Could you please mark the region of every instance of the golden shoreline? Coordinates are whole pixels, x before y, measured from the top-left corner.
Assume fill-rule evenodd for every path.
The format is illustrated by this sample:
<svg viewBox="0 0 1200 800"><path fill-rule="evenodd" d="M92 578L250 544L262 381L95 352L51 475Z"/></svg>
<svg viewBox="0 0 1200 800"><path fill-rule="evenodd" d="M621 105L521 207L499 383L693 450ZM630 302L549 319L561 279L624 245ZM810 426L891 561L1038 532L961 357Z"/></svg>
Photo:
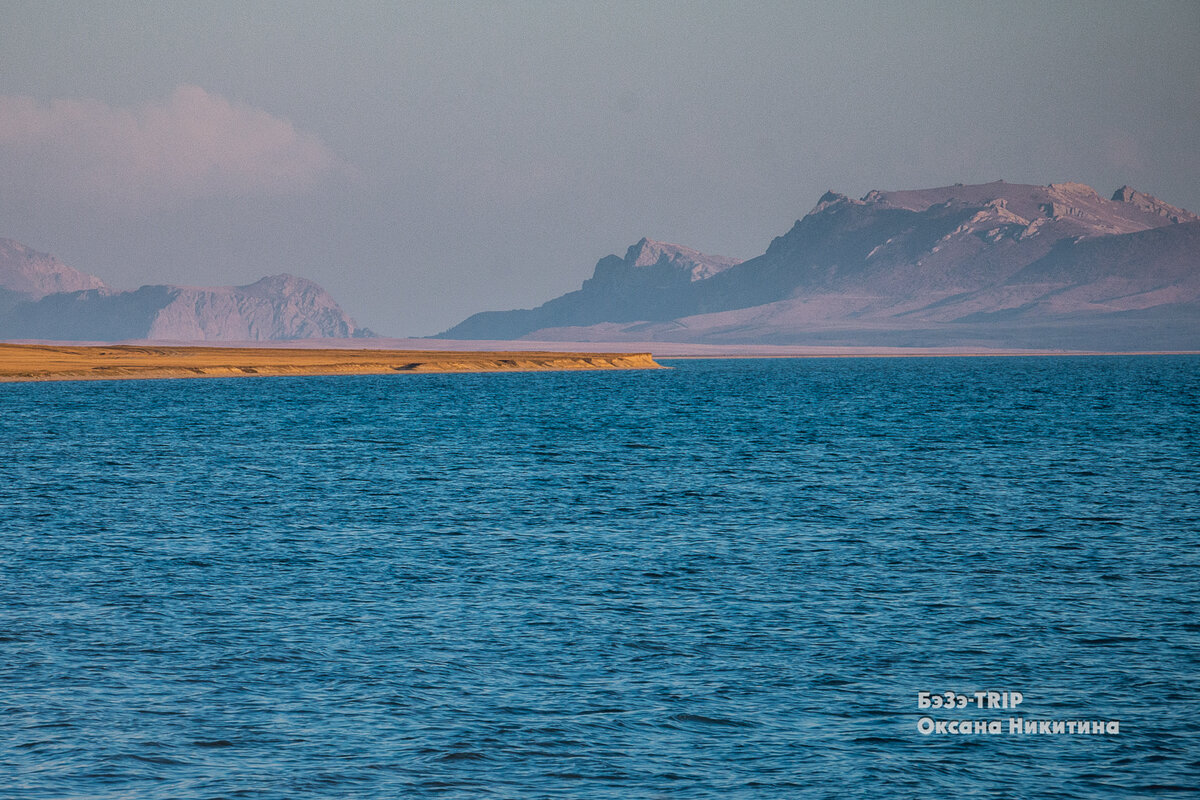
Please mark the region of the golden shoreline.
<svg viewBox="0 0 1200 800"><path fill-rule="evenodd" d="M0 382L235 377L369 375L392 374L587 370L662 369L649 353L517 352L465 352L394 350L305 349L184 346L67 346L0 343Z"/></svg>
<svg viewBox="0 0 1200 800"><path fill-rule="evenodd" d="M378 374L657 369L667 368L655 360L728 359L967 357L1122 355L1185 355L1197 351L1142 351L1134 352L1001 350L970 352L931 348L812 348L790 353L680 353L620 352L475 350L372 349L337 346L288 346L273 342L270 346L154 344L99 345L91 344L0 343L0 382L237 377L369 375Z"/></svg>

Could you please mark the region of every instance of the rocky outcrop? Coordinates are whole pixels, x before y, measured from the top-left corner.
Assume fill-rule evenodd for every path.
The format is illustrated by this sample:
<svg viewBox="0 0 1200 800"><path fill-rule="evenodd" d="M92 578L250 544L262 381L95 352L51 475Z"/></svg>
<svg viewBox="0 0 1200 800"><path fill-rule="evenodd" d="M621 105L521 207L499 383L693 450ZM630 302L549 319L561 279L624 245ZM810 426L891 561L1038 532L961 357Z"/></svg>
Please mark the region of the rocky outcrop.
<svg viewBox="0 0 1200 800"><path fill-rule="evenodd" d="M51 255L38 252L12 239L0 239L0 291L4 292L13 300L35 300L50 294L62 292L71 292L105 288L105 284L97 277L83 273L64 264Z"/></svg>
<svg viewBox="0 0 1200 800"><path fill-rule="evenodd" d="M517 338L533 330L560 326L668 318L689 312L689 286L707 280L739 264L737 259L708 255L689 248L644 238L628 248L624 258L610 255L598 260L592 277L584 282L580 290L551 301L536 309L511 312L484 312L473 316L443 335L449 338Z"/></svg>
<svg viewBox="0 0 1200 800"><path fill-rule="evenodd" d="M650 285L667 286L702 280L738 264L741 260L718 256L711 256L689 248L643 238L628 249L624 258L609 256L598 262L592 281L598 284L612 284L630 280L644 281Z"/></svg>
<svg viewBox="0 0 1200 800"><path fill-rule="evenodd" d="M1117 190L1112 197L1113 201L1130 204L1143 211L1161 216L1173 223L1189 222L1197 220L1197 215L1165 203L1150 195L1139 192L1126 185Z"/></svg>
<svg viewBox="0 0 1200 800"><path fill-rule="evenodd" d="M1021 347L1077 340L1078 330L1121 332L1131 346L1150 346L1138 331L1150 331L1157 347L1170 338L1172 348L1200 346L1200 328L1188 321L1200 305L1200 217L1124 186L1108 200L1084 184L1019 185L1000 182L895 192L872 191L858 201L830 191L787 233L773 240L762 256L687 280L645 280L627 265L602 260L584 288L532 310L477 315L442 335L451 338L514 338L591 341L667 341L792 344L826 342L878 344L881 337L940 345L957 342L1005 344L1036 328L1050 337Z"/></svg>
<svg viewBox="0 0 1200 800"><path fill-rule="evenodd" d="M0 240L0 338L69 341L119 341L135 339L187 341L254 341L314 338L337 338L371 336L371 332L358 326L323 288L309 280L289 275L268 277L243 287L210 287L144 286L132 292L113 291L97 278L72 269L48 255L37 253L11 240Z"/></svg>
<svg viewBox="0 0 1200 800"><path fill-rule="evenodd" d="M311 281L289 275L279 275L264 278L249 286L205 288L168 287L167 302L154 312L145 338L155 340L200 341L250 341L315 338L343 338L370 335L368 331L362 330L320 286Z"/></svg>

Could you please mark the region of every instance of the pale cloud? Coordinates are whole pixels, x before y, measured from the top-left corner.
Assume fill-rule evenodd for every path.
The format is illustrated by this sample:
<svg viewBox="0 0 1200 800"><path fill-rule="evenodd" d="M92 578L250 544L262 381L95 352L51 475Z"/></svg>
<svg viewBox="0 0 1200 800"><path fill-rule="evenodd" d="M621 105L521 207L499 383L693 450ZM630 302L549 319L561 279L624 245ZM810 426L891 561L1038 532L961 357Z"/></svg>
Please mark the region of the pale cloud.
<svg viewBox="0 0 1200 800"><path fill-rule="evenodd" d="M295 194L310 189L321 178L344 165L316 136L296 129L291 122L244 103L234 102L196 86L180 86L164 101L131 108L115 108L96 100L59 99L44 103L25 96L0 96L0 173L9 185L7 191L27 191L51 200L104 204L117 210L138 211L204 197Z"/></svg>

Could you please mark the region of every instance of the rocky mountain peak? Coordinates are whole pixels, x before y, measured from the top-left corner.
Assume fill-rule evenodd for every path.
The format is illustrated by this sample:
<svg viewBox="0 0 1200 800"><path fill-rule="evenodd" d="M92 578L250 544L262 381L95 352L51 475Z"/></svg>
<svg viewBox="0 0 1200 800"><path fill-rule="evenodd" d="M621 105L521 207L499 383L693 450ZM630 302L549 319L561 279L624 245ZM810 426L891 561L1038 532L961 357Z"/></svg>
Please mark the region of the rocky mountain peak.
<svg viewBox="0 0 1200 800"><path fill-rule="evenodd" d="M852 200L848 196L829 190L819 199L817 204L809 214L817 214L822 212L831 207L846 204L854 204L857 202ZM878 191L871 194L879 195Z"/></svg>
<svg viewBox="0 0 1200 800"><path fill-rule="evenodd" d="M360 328L324 289L312 281L287 274L263 277L251 285L232 287L188 288L172 287L167 303L154 312L147 338L169 340L229 341L359 337L372 335L369 331Z"/></svg>
<svg viewBox="0 0 1200 800"><path fill-rule="evenodd" d="M1077 182L1065 182L1063 183L1052 183L1048 185L1049 193L1057 199L1064 200L1082 199L1089 200L1099 200L1100 196L1096 190L1090 186Z"/></svg>
<svg viewBox="0 0 1200 800"><path fill-rule="evenodd" d="M1124 185L1113 193L1111 201L1128 204L1143 211L1165 218L1173 223L1178 223L1199 220L1200 216L1168 204L1151 195L1137 191L1128 185Z"/></svg>
<svg viewBox="0 0 1200 800"><path fill-rule="evenodd" d="M94 276L83 273L64 264L52 255L39 252L11 239L0 239L0 289L25 299L38 299L49 294L106 288L104 282Z"/></svg>
<svg viewBox="0 0 1200 800"><path fill-rule="evenodd" d="M230 341L357 337L374 335L357 325L322 287L307 279L285 274L266 277L246 286L205 287L145 286L135 291L119 292L108 289L103 282L12 240L0 240L0 338L115 341L137 339L188 341Z"/></svg>
<svg viewBox="0 0 1200 800"><path fill-rule="evenodd" d="M642 239L625 256L603 258L583 288L531 309L479 313L443 334L449 338L499 338L776 343L934 341L966 341L1049 342L1048 336L1094 348L1103 336L1120 347L1194 347L1200 328L1200 283L1196 282L1200 218L1124 186L1110 201L1084 183L1017 184L997 181L911 190L870 192L858 202L832 190L822 195L813 211L773 241L762 255L705 277L693 264L705 257L687 248Z"/></svg>
<svg viewBox="0 0 1200 800"><path fill-rule="evenodd" d="M667 266L692 273L694 279L707 276L739 263L739 259L710 255L684 246L642 238L639 242L631 246L627 251L624 263L631 267Z"/></svg>
<svg viewBox="0 0 1200 800"><path fill-rule="evenodd" d="M284 273L276 275L263 277L254 283L236 288L250 295L262 297L285 295L317 294L326 295L325 290L318 284L310 280L290 274Z"/></svg>
<svg viewBox="0 0 1200 800"><path fill-rule="evenodd" d="M641 267L654 265L664 258L669 259L679 251L686 249L665 243L659 242L644 237L628 248L624 260L629 266Z"/></svg>

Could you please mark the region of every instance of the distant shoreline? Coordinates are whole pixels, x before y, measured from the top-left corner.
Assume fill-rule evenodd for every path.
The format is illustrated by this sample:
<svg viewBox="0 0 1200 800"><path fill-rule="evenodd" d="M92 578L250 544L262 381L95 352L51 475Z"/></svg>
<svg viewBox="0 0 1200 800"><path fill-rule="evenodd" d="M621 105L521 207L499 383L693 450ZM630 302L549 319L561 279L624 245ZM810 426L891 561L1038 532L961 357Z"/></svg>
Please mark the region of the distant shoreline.
<svg viewBox="0 0 1200 800"><path fill-rule="evenodd" d="M994 351L960 352L938 352L930 350L918 352L879 352L768 354L668 355L653 355L656 359L664 361L675 360L767 359L812 359L816 358L833 359L858 358L951 358L1056 357L1117 356L1200 355L1199 350L1130 351Z"/></svg>
<svg viewBox="0 0 1200 800"><path fill-rule="evenodd" d="M243 377L317 376L440 373L661 369L649 353L527 352L517 351L467 352L393 350L127 345L90 345L0 344L0 382Z"/></svg>
<svg viewBox="0 0 1200 800"><path fill-rule="evenodd" d="M329 345L326 339L304 345L300 343L267 343L257 346L218 344L195 345L146 343L113 345L69 343L57 344L0 343L0 382L237 377L256 377L595 370L663 369L659 362L672 360L904 358L1197 355L1196 350L1164 351L960 350L951 348L841 347L798 346L794 347L715 347L704 353L671 342L657 352L643 342L641 352L561 350L549 348L536 350L486 349L499 343L510 347L518 342L473 342L482 346L474 350L377 348Z"/></svg>
<svg viewBox="0 0 1200 800"><path fill-rule="evenodd" d="M727 358L950 357L1089 355L1200 355L1200 349L1145 348L1135 350L1005 347L978 344L907 346L875 344L721 344L663 341L479 340L371 337L367 338L324 338L258 341L220 341L204 342L161 340L88 341L66 341L23 339L0 340L0 345L39 345L60 348L131 346L158 350L201 347L216 350L272 350L377 351L417 352L444 356L456 353L493 356L499 353L527 355L619 355L648 354L655 359Z"/></svg>

